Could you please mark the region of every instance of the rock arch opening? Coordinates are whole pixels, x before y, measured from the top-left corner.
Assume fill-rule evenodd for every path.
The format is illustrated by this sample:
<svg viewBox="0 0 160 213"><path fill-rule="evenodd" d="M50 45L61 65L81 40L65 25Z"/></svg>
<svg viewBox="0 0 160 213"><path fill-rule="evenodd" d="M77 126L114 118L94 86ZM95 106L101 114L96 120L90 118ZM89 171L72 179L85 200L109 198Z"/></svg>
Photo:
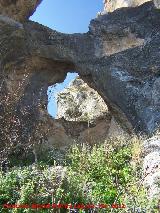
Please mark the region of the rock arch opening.
<svg viewBox="0 0 160 213"><path fill-rule="evenodd" d="M48 104L47 109L49 114L54 118L56 118L57 112L57 93L61 92L62 91L67 87L68 87L71 81L75 80L75 79L78 75L78 73L74 72L68 72L66 77L64 81L61 83L57 83L53 85L48 87L47 93L48 97Z"/></svg>
<svg viewBox="0 0 160 213"><path fill-rule="evenodd" d="M0 153L7 155L11 148L17 148L22 147L22 151L32 145L33 149L54 146L60 149L65 149L66 145L73 142L72 138L66 136L74 130L83 128L82 122L76 126L74 121L68 121L72 124L71 129L66 130L69 124L64 119L54 120L45 112L46 108L42 105L47 103L47 93L48 85L60 82L64 79L67 71L77 69L82 77L91 76L95 87L118 112L124 112L132 126L139 134L141 132L150 135L160 128L160 103L159 96L160 92L159 87L160 83L159 72L160 68L159 59L159 46L160 42L159 26L160 14L152 2L146 3L138 8L125 8L117 10L112 13L101 15L91 22L88 33L82 34L65 34L57 32L34 22L27 22L30 13L34 12L37 0L18 0L14 1L0 1L0 10L2 15L0 15L0 25L1 29L0 36L1 49L0 60L0 86L1 84L0 126L1 148ZM122 45L122 49L118 47L117 52L117 38L130 46L127 47ZM152 164L152 155L146 158L148 166ZM127 43L137 38L145 42ZM154 151L151 146L145 150L151 152ZM24 83L21 90L17 90L18 86ZM81 117L81 113L77 110L78 118ZM26 152L21 152L16 155L19 156ZM84 94L78 98L85 98ZM12 4L13 10L8 6ZM113 51L107 52L111 47ZM73 116L72 109L69 114ZM153 146L158 150L157 144ZM18 5L14 4L12 2L18 2ZM130 38L128 40L121 38ZM15 9L17 13L15 17Z"/></svg>
<svg viewBox="0 0 160 213"><path fill-rule="evenodd" d="M52 117L54 117L53 122L59 125L58 135L54 129L49 137L49 143L55 145L55 136L59 142L59 147L64 146L62 141L67 139L65 146L69 147L71 143L84 143L92 145L98 143L102 143L109 137L121 136L124 132L114 118L108 108L108 107L100 95L84 81L75 73L68 73L66 80L62 84L58 84L58 88L49 87L48 92L49 97L54 96L54 100L50 101L49 106ZM62 132L59 135L59 129ZM72 81L68 81L71 77ZM55 109L55 104L57 105ZM52 115L54 111L54 116Z"/></svg>

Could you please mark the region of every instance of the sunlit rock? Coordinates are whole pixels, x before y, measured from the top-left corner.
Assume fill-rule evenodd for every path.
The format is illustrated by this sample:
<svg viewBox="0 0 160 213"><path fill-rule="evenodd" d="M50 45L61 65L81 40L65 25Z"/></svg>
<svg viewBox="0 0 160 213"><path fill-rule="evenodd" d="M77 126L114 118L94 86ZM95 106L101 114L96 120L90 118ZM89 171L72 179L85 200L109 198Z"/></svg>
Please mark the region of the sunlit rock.
<svg viewBox="0 0 160 213"><path fill-rule="evenodd" d="M0 14L7 16L20 22L22 22L26 20L35 12L36 8L41 2L42 0L9 0L0 0Z"/></svg>
<svg viewBox="0 0 160 213"><path fill-rule="evenodd" d="M125 7L136 7L141 5L145 3L145 2L152 1L150 0L104 0L104 11L108 12L112 12L117 9ZM155 7L159 9L160 5L160 1L158 0L153 0L153 1L155 5Z"/></svg>

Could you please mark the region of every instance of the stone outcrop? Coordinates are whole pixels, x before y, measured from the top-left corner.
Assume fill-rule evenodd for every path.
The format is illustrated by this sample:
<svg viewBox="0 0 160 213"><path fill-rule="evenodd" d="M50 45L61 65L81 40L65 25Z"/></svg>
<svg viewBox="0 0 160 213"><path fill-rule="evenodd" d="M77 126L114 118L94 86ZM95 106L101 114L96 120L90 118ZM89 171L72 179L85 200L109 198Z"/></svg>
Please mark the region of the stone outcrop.
<svg viewBox="0 0 160 213"><path fill-rule="evenodd" d="M90 33L95 34L94 43L97 58L95 64L89 66L92 66L92 75L96 83L96 87L100 87L101 93L105 94L106 99L112 106L110 107L118 106L119 109L123 111L135 130L141 132L149 134L153 133L157 129L159 128L159 103L157 99L158 87L159 60L156 52L157 42L156 44L159 28L159 23L155 23L158 21L159 11L155 10L153 5L150 2L136 8L125 8L99 17L95 20L91 22L90 29ZM120 38L122 40L131 34L134 34L137 40L141 39L141 42L137 45L129 46L122 50L115 48L115 53L113 50L111 55L106 49L106 43L110 45L116 40ZM103 77L99 79L99 73L101 73ZM117 25L115 20L119 20ZM151 38L154 34L154 39Z"/></svg>
<svg viewBox="0 0 160 213"><path fill-rule="evenodd" d="M136 7L141 5L145 3L146 2L151 1L149 0L104 0L104 11L108 12L112 12L117 9L125 7ZM156 8L160 8L160 2L159 0L155 0L153 1Z"/></svg>
<svg viewBox="0 0 160 213"><path fill-rule="evenodd" d="M47 132L48 128L47 139L40 145L49 147L49 149L56 148L60 150L65 150L69 148L73 144L77 143L81 144L83 143L87 144L92 145L100 143L104 143L106 139L116 137L124 137L128 136L121 126L110 113L106 104L99 94L95 90L91 88L78 76L70 85L61 92L57 94L57 114L56 119L50 119L47 115L43 115L43 119L46 120L46 125L43 131ZM42 149L41 148L38 144L38 149Z"/></svg>
<svg viewBox="0 0 160 213"><path fill-rule="evenodd" d="M58 110L56 118L57 121L61 122L65 129L67 134L76 142L82 143L86 143L91 145L104 142L107 137L108 139L108 134L110 131L110 138L114 135L118 136L119 133L116 135L116 129L115 132L112 128L112 134L110 130L112 117L112 116L108 109L107 105L96 91L88 86L83 80L78 77L70 84L70 86L65 89L57 95L57 108ZM123 131L120 127L121 134Z"/></svg>
<svg viewBox="0 0 160 213"><path fill-rule="evenodd" d="M144 158L143 171L144 169L144 184L145 186L148 190L148 194L150 198L157 197L155 196L160 197L160 158L160 135L158 134L157 136L153 136L153 137L143 142L145 143L143 145L144 149L144 153L143 153L145 157Z"/></svg>
<svg viewBox="0 0 160 213"><path fill-rule="evenodd" d="M84 81L91 87L97 90L107 104L109 110L116 119L123 123L128 131L134 130L137 133L147 134L149 136L159 129L160 123L160 91L159 87L160 81L160 58L159 54L160 44L160 12L157 10L152 2L148 2L138 7L126 8L122 8L111 13L101 15L91 21L89 28L89 32L82 34L77 33L69 35L57 32L41 25L30 21L25 20L35 8L36 3L31 4L22 16L16 15L9 6L6 8L1 6L0 25L0 92L0 120L1 158L5 153L7 155L10 150L20 144L27 147L37 145L46 138L50 127L44 129L47 120L43 119L46 113L47 97L47 90L48 86L64 81L66 74L69 70L76 70ZM152 163L152 156L147 159ZM19 1L7 1L10 2L21 2ZM23 7L19 6L23 12Z"/></svg>
<svg viewBox="0 0 160 213"><path fill-rule="evenodd" d="M70 84L70 86L65 89L60 93L57 96L57 107L58 111L57 114L57 118L63 118L68 121L78 121L91 122L99 118L103 118L107 116L110 117L110 112L109 114L108 108L105 102L104 101L96 91L88 86L83 80L78 77Z"/></svg>
<svg viewBox="0 0 160 213"><path fill-rule="evenodd" d="M35 12L36 8L41 2L42 0L9 0L0 0L0 14L3 15L7 16L16 20L20 22L24 22L25 21Z"/></svg>

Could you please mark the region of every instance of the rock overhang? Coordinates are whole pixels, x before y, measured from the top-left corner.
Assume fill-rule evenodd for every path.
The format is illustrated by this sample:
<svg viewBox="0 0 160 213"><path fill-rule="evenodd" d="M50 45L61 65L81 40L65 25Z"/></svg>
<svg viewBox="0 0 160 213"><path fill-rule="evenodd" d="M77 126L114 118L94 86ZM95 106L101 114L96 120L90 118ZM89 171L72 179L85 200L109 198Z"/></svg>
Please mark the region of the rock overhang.
<svg viewBox="0 0 160 213"><path fill-rule="evenodd" d="M160 122L159 117L159 104L157 97L159 94L157 89L158 75L160 67L159 62L159 43L160 37L159 33L160 29L160 13L155 9L154 4L150 2L135 8L123 8L108 14L101 15L91 22L88 33L82 34L65 34L57 32L32 21L28 21L19 27L15 21L9 21L1 17L0 23L4 30L1 34L2 47L1 52L7 52L1 59L1 63L4 65L3 70L8 68L7 72L11 74L13 67L8 66L11 61L15 60L14 69L19 72L23 72L21 67L25 67L30 76L26 82L30 85L29 81L33 79L32 75L34 75L34 82L36 82L36 75L38 80L36 84L46 90L47 86L64 80L66 73L71 70L76 70L85 81L100 93L110 108L117 117L127 118L129 126L139 132L150 134L157 130ZM46 101L46 97L39 97L40 93L37 97ZM11 33L6 37L6 29ZM16 84L12 80L13 88ZM118 38L118 44L115 42Z"/></svg>

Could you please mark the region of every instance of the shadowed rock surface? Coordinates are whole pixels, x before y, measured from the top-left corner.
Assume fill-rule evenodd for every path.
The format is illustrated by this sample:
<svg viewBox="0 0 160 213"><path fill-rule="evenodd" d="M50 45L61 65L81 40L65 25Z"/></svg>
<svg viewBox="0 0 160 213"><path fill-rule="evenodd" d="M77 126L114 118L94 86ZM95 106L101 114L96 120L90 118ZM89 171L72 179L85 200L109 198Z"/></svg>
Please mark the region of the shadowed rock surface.
<svg viewBox="0 0 160 213"><path fill-rule="evenodd" d="M45 140L47 141L50 128L50 118L47 114L46 108L47 104L47 90L48 86L63 81L68 71L72 70L76 70L85 82L99 92L107 104L109 110L116 119L123 124L128 131L150 135L159 129L160 123L160 65L159 61L160 57L159 53L160 45L160 12L155 7L153 3L149 2L135 8L122 8L111 13L101 15L91 21L88 32L84 34L63 34L50 29L39 24L27 20L23 24L16 21L24 21L34 10L36 2L31 1L34 3L24 13L24 15L16 15L9 6L5 11L5 7L1 6L0 25L0 92L0 127L1 149L1 159L13 149L20 145L33 148Z"/></svg>

